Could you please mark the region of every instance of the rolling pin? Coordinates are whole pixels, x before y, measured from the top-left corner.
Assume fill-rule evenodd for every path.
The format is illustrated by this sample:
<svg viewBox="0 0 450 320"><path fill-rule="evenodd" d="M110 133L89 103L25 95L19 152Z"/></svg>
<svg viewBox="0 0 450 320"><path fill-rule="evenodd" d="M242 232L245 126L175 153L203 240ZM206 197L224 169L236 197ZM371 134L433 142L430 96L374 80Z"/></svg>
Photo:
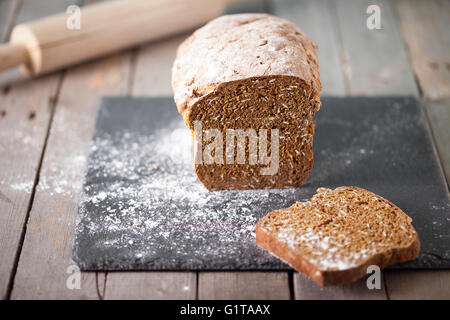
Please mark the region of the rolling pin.
<svg viewBox="0 0 450 320"><path fill-rule="evenodd" d="M16 26L12 31L9 43L0 45L0 71L15 67L20 65L25 75L32 76L43 74L72 65L143 43L197 27L222 14L226 4L237 0L116 0L90 5L82 8L80 12L80 29L69 28L67 23L69 15L65 13L60 14Z"/></svg>

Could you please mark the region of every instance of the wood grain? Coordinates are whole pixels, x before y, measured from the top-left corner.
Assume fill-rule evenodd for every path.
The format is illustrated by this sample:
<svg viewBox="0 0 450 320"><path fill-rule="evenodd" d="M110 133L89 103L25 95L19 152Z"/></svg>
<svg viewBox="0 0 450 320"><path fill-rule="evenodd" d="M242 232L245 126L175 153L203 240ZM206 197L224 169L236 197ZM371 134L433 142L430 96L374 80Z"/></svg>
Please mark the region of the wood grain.
<svg viewBox="0 0 450 320"><path fill-rule="evenodd" d="M24 226L27 220L39 169L42 155L53 111L53 102L57 93L61 75L55 74L29 82L3 87L0 96L0 145L1 153L9 156L0 158L0 211L0 257L0 296L4 298L9 296L15 273L24 233ZM13 1L10 13L15 15L19 2ZM20 9L20 14L27 15L29 9L25 6ZM39 12L33 12L34 16L46 15L45 9ZM16 21L16 16L10 17L6 20L12 22Z"/></svg>
<svg viewBox="0 0 450 320"><path fill-rule="evenodd" d="M60 76L54 75L45 78L4 89L0 94L0 151L1 155L0 160L0 263L0 296L5 298L8 293L8 287L15 268L16 258L22 239L22 231L27 218L28 210L43 149L52 112L51 102L56 93Z"/></svg>
<svg viewBox="0 0 450 320"><path fill-rule="evenodd" d="M345 95L347 91L346 84L343 74L345 66L340 64L340 56L341 48L338 31L336 27L336 19L333 12L330 9L330 4L328 0L305 1L289 0L278 0L272 2L273 11L276 15L289 20L295 24L311 38L319 47L318 51L319 59L319 69L321 77L322 87L322 94L327 95Z"/></svg>
<svg viewBox="0 0 450 320"><path fill-rule="evenodd" d="M93 129L98 105L102 95L123 95L129 92L130 53L125 53L69 70L62 85L54 116L31 212L12 294L12 299L37 299L41 298L54 299L99 299L102 281L98 281L95 273L82 273L81 290L69 290L66 285L68 276L67 271L70 261L75 221L88 151L88 147Z"/></svg>
<svg viewBox="0 0 450 320"><path fill-rule="evenodd" d="M188 35L187 33L183 35L175 36L161 41L152 43L146 46L139 48L136 55L135 74L133 78L133 83L131 91L133 96L165 96L172 95L171 82L171 70L172 64L175 58L177 48Z"/></svg>
<svg viewBox="0 0 450 320"><path fill-rule="evenodd" d="M450 270L425 270L419 271L393 270L385 271L386 285L388 288L389 298L393 300L407 299L412 300L443 299L448 300L450 299Z"/></svg>
<svg viewBox="0 0 450 320"><path fill-rule="evenodd" d="M154 300L165 299L175 299L179 300L186 299L194 300L196 297L196 272L125 272L125 273L120 272L116 273L108 273L107 277L105 294L104 299L108 300L113 299L131 299L135 300L150 299Z"/></svg>
<svg viewBox="0 0 450 320"><path fill-rule="evenodd" d="M450 1L431 0L427 1L414 0L410 1L400 0L395 2L397 9L405 41L409 50L410 58L414 71L422 89L425 97L431 99L438 99L450 97L450 35L449 31L450 11Z"/></svg>
<svg viewBox="0 0 450 320"><path fill-rule="evenodd" d="M381 30L371 30L367 28L366 21L369 15L365 13L367 8L374 1L364 0L333 1L331 6L335 6L342 43L341 57L346 69L345 73L352 95L418 95L412 71L408 63L408 59L399 28L392 3L386 0L377 1L376 4L380 6L381 12Z"/></svg>
<svg viewBox="0 0 450 320"><path fill-rule="evenodd" d="M289 281L287 272L199 272L198 297L200 300L207 299L216 299L221 300L225 299L246 300L251 300L260 299L265 300L278 299L290 299Z"/></svg>
<svg viewBox="0 0 450 320"><path fill-rule="evenodd" d="M450 119L450 107L448 98L450 98L450 62L449 58L450 46L450 35L448 31L448 21L450 21L450 1L403 1L399 0L395 2L411 62L422 91L423 96L436 102L426 102L425 105L442 164L445 170L448 184L450 180L450 142L448 126Z"/></svg>

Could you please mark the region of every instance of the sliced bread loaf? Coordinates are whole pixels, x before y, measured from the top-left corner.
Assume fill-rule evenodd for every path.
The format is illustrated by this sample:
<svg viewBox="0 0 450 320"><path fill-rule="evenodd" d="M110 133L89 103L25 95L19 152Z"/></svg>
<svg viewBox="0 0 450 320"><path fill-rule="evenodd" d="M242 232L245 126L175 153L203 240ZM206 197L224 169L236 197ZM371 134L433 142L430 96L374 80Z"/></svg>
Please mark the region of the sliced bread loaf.
<svg viewBox="0 0 450 320"><path fill-rule="evenodd" d="M318 68L317 47L312 40L291 23L283 19L265 14L239 14L219 17L202 27L180 45L172 71L172 84L176 105L186 124L193 132L195 151L195 170L200 181L210 190L297 187L308 177L313 165L313 152L312 148L314 131L313 115L321 108L320 95L321 86Z"/></svg>
<svg viewBox="0 0 450 320"><path fill-rule="evenodd" d="M419 256L420 244L418 236L411 223L412 219L391 202L364 189L346 186L333 189L319 188L309 202L297 202L289 208L276 210L268 214L259 220L256 226L256 241L259 246L269 251L292 266L296 270L308 276L321 286L351 283L366 275L368 266L377 264L381 269L389 265L415 259Z"/></svg>

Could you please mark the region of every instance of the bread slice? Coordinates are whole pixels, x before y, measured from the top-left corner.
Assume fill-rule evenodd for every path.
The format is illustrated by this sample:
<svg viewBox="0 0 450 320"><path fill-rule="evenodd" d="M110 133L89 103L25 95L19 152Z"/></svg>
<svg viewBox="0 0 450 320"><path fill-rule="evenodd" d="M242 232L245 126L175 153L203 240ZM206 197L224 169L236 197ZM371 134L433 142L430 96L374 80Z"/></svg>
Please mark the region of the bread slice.
<svg viewBox="0 0 450 320"><path fill-rule="evenodd" d="M321 108L320 96L321 86L318 68L317 47L312 40L291 23L283 19L266 14L238 14L219 17L202 27L180 45L172 70L172 84L176 105L186 124L192 130L195 149L195 172L208 190L298 187L308 177L313 165L314 114Z"/></svg>
<svg viewBox="0 0 450 320"><path fill-rule="evenodd" d="M296 270L305 274L321 286L338 285L354 282L366 275L368 266L377 265L381 269L389 265L409 261L417 258L420 250L420 243L417 233L411 224L412 219L399 208L389 201L366 190L355 187L344 186L332 190L320 187L309 202L297 202L289 208L276 210L268 214L259 220L256 226L256 243L261 247L269 251L292 266Z"/></svg>

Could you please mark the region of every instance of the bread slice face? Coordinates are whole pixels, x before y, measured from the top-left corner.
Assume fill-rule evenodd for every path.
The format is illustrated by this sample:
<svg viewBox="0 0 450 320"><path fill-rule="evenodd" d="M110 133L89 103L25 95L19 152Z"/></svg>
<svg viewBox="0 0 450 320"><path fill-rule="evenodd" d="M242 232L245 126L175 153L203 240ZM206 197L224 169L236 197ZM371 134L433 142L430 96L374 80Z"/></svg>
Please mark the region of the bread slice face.
<svg viewBox="0 0 450 320"><path fill-rule="evenodd" d="M393 203L369 191L360 188L349 186L344 186L335 189L319 188L309 202L298 202L288 208L275 210L259 220L256 226L256 243L313 280L321 286L336 285L351 283L367 275L367 268L372 265L377 265L382 269L389 265L416 259L419 255L420 245L418 235L411 223L412 219Z"/></svg>
<svg viewBox="0 0 450 320"><path fill-rule="evenodd" d="M295 77L287 76L266 76L234 81L221 85L213 92L203 99L199 100L188 116L187 121L194 134L194 142L198 150L202 151L195 164L195 170L199 179L209 190L230 189L246 189L299 187L308 176L313 166L313 142L314 128L313 117L318 108L317 104L309 98L311 88ZM218 158L216 149L213 162L206 159L206 149L218 141L222 153ZM206 134L217 130L218 135L210 140ZM195 129L194 123L202 124L201 131Z"/></svg>

